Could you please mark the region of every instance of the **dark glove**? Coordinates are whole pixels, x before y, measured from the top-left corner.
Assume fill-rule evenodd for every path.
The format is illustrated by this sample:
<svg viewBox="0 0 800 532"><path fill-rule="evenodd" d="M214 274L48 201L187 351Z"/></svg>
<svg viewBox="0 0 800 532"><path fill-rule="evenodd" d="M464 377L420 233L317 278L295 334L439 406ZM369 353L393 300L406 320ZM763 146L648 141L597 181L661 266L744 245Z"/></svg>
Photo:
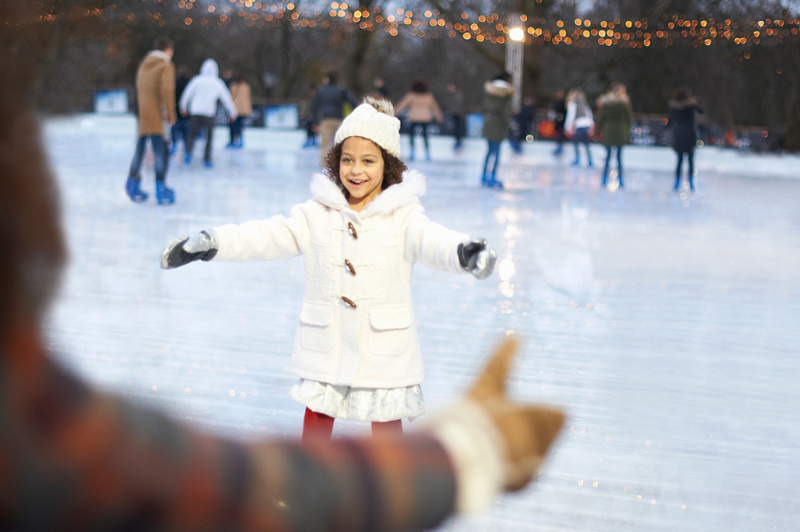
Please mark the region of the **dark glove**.
<svg viewBox="0 0 800 532"><path fill-rule="evenodd" d="M216 232L212 229L208 229L188 236L184 236L169 242L162 252L161 257L161 267L164 269L171 269L179 267L198 260L209 261L214 258L218 250L218 242Z"/></svg>
<svg viewBox="0 0 800 532"><path fill-rule="evenodd" d="M457 252L460 264L464 269L479 279L486 279L492 272L497 258L495 250L489 245L485 239L470 239L459 244Z"/></svg>

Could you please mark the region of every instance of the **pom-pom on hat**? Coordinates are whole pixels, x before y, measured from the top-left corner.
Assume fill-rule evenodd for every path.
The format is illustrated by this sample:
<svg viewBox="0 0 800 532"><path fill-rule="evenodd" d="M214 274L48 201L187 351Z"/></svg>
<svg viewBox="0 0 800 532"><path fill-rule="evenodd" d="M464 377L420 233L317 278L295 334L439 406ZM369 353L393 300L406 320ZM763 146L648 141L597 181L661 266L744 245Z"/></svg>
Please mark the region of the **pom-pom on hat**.
<svg viewBox="0 0 800 532"><path fill-rule="evenodd" d="M338 145L348 138L354 136L366 138L384 149L390 154L396 157L400 156L400 120L395 117L393 105L387 100L366 97L361 105L357 106L343 121L334 138L334 143Z"/></svg>

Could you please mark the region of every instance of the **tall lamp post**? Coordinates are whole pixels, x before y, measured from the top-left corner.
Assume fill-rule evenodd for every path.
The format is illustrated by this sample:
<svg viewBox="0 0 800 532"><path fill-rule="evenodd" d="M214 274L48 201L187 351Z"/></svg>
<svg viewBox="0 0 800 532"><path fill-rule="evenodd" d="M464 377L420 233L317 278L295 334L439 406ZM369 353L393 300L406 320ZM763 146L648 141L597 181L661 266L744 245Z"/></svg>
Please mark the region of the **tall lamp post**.
<svg viewBox="0 0 800 532"><path fill-rule="evenodd" d="M522 83L523 53L523 46L525 38L525 31L521 22L521 18L519 14L511 14L510 21L511 26L508 35L508 41L506 51L506 70L511 74L514 91L512 99L512 106L514 113L519 112L520 108Z"/></svg>

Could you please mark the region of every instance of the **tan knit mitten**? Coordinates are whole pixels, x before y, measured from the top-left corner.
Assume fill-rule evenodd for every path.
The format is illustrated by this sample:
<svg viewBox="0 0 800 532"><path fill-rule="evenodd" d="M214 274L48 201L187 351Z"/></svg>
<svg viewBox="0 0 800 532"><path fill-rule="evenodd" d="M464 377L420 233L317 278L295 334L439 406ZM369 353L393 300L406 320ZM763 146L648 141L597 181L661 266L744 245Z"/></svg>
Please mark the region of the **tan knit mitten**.
<svg viewBox="0 0 800 532"><path fill-rule="evenodd" d="M468 398L482 407L494 423L505 446L505 489L514 491L525 487L542 464L545 454L557 435L565 419L564 412L554 408L512 402L506 395L506 385L511 367L518 348L518 342L511 337L501 344L467 394Z"/></svg>

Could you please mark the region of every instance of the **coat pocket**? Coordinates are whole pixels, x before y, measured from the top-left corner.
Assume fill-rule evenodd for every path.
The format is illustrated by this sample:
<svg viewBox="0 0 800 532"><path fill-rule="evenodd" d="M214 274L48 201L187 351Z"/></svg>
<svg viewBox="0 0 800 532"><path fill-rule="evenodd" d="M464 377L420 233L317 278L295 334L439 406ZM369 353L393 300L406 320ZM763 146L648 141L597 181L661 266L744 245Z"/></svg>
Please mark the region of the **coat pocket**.
<svg viewBox="0 0 800 532"><path fill-rule="evenodd" d="M389 356L402 354L407 351L409 342L411 319L410 307L405 306L400 306L373 308L369 311L370 326L369 343L370 351L376 355Z"/></svg>
<svg viewBox="0 0 800 532"><path fill-rule="evenodd" d="M301 345L306 349L318 351L329 351L331 347L331 324L334 310L332 306L315 303L305 302L300 315L301 329L300 333Z"/></svg>

